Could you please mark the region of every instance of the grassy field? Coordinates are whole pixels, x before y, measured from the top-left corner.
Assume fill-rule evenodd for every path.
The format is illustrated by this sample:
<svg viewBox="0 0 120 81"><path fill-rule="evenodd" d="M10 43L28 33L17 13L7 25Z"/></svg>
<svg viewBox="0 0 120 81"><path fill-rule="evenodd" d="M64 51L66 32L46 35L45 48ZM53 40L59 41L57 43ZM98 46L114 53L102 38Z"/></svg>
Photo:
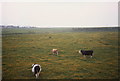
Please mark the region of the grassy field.
<svg viewBox="0 0 120 81"><path fill-rule="evenodd" d="M118 32L64 32L60 33L46 33L26 34L19 34L13 35L15 34L7 35L3 35L2 40L2 69L3 73L2 75L3 79L35 79L31 71L31 66L33 63L37 63L41 65L42 67L42 71L40 75L39 79L118 79L118 59L120 55L118 55ZM93 58L85 57L87 58L84 57L80 54L77 51L81 49L90 49L94 50L94 54ZM57 48L59 51L59 55L57 56L52 54L51 51L53 48ZM10 31L11 33L10 29L5 31Z"/></svg>

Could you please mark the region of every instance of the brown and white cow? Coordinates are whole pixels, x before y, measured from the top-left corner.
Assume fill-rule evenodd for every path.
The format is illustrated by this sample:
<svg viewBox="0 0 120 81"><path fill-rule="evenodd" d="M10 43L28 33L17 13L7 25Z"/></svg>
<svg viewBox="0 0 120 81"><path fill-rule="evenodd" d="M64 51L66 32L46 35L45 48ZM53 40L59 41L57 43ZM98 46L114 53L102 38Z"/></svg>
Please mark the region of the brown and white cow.
<svg viewBox="0 0 120 81"><path fill-rule="evenodd" d="M52 49L52 53L58 55L58 49Z"/></svg>

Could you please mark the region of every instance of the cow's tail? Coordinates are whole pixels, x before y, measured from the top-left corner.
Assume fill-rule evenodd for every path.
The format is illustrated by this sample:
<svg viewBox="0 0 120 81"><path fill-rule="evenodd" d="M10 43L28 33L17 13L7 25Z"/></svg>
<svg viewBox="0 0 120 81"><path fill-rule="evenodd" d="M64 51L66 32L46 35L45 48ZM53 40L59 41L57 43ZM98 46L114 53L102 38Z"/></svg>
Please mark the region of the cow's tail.
<svg viewBox="0 0 120 81"><path fill-rule="evenodd" d="M94 56L94 53L91 55Z"/></svg>
<svg viewBox="0 0 120 81"><path fill-rule="evenodd" d="M91 59L94 55L94 54L93 52L91 55Z"/></svg>

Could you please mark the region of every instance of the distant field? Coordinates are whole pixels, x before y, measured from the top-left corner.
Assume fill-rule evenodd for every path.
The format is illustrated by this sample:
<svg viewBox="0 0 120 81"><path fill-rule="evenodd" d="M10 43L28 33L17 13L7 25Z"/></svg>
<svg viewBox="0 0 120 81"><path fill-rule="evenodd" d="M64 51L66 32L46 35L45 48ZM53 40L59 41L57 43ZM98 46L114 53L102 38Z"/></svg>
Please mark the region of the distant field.
<svg viewBox="0 0 120 81"><path fill-rule="evenodd" d="M118 59L120 55L118 55L118 48L120 48L118 45L118 32L71 32L71 28L69 33L68 30L58 30L63 32L62 33L51 30L51 33L49 29L47 32L40 29L36 30L32 29L15 29L14 31L10 29L6 29L1 32L4 34L2 38L2 66L3 76L2 74L3 79L33 79L35 78L32 73L31 70L31 66L33 63L37 63L41 65L42 67L42 71L40 75L39 79L118 79ZM94 54L93 58L89 58L89 57L85 58L80 54L77 51L81 49L90 49L94 50ZM52 55L51 51L53 48L57 48L60 52L58 56L54 55ZM26 34L25 35L26 32L30 32ZM39 32L41 31L42 33ZM40 33L35 33L38 32Z"/></svg>
<svg viewBox="0 0 120 81"><path fill-rule="evenodd" d="M22 34L32 34L45 33L52 33L65 32L71 32L72 30L72 28L4 28L3 27L2 32L3 30L2 35L9 35L13 34L11 35Z"/></svg>

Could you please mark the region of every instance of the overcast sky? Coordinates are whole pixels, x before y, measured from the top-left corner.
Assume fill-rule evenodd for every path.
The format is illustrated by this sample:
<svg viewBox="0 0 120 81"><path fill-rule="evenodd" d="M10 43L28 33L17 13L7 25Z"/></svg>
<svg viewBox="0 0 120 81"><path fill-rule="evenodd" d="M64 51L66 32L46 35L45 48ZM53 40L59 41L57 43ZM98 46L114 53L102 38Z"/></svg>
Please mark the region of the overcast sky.
<svg viewBox="0 0 120 81"><path fill-rule="evenodd" d="M2 23L0 24L5 25L12 25L27 26L31 26L48 27L76 27L80 26L84 27L88 26L87 27L97 26L95 27L101 26L99 27L105 26L109 27L110 26L118 26L118 3L116 2L3 2L2 5Z"/></svg>

